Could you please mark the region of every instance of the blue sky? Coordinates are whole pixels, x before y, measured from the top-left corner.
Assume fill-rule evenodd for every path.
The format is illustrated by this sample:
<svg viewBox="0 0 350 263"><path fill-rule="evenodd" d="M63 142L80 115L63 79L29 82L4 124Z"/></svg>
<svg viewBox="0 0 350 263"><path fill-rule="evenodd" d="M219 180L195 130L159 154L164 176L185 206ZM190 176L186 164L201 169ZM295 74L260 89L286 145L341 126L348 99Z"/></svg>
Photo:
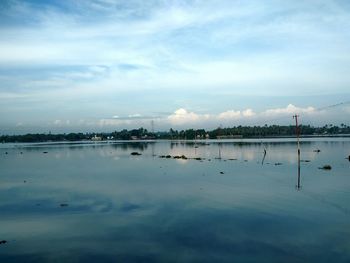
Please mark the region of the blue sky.
<svg viewBox="0 0 350 263"><path fill-rule="evenodd" d="M288 124L293 122L291 115L298 112L305 124L322 125L326 123L349 123L350 107L348 103L325 110L317 110L324 106L350 101L350 2L337 0L281 1L266 0L224 1L167 1L115 0L29 1L2 0L0 6L0 133L12 133L52 131L106 131L143 126L149 128L152 119L157 129L200 127L208 128L241 124L262 125L266 123Z"/></svg>

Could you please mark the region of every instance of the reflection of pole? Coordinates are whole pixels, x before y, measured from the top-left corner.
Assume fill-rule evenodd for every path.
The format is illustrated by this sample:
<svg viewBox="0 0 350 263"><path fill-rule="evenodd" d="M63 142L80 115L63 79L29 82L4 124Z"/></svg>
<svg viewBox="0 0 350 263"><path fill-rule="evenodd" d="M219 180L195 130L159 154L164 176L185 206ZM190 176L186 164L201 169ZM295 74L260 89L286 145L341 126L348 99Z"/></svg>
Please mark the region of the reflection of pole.
<svg viewBox="0 0 350 263"><path fill-rule="evenodd" d="M267 153L266 149L264 149L264 153L262 161L262 166L264 163L264 161Z"/></svg>
<svg viewBox="0 0 350 263"><path fill-rule="evenodd" d="M151 144L152 152L152 157L155 157L154 145L155 147L154 143Z"/></svg>
<svg viewBox="0 0 350 263"><path fill-rule="evenodd" d="M299 190L301 188L300 181L300 159L298 162L298 180L297 189Z"/></svg>
<svg viewBox="0 0 350 263"><path fill-rule="evenodd" d="M299 136L299 132L298 119L299 115L294 115L293 118L295 118L296 124L296 131L297 143L297 147L298 163L298 178L297 189L300 189L301 185L300 187L300 147Z"/></svg>

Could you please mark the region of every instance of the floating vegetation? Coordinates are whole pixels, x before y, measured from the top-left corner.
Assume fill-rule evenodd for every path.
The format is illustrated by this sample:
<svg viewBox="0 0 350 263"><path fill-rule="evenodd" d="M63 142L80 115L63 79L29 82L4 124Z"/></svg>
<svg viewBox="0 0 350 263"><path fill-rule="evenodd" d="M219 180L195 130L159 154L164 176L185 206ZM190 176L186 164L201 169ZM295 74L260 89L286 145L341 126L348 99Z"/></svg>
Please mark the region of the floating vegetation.
<svg viewBox="0 0 350 263"><path fill-rule="evenodd" d="M331 170L332 169L331 165L324 165L323 167L319 167L319 169L327 170Z"/></svg>
<svg viewBox="0 0 350 263"><path fill-rule="evenodd" d="M180 155L182 156L173 156L174 159L182 159L187 160L188 158L184 155Z"/></svg>
<svg viewBox="0 0 350 263"><path fill-rule="evenodd" d="M131 155L136 156L143 155L141 153L137 152L131 152Z"/></svg>

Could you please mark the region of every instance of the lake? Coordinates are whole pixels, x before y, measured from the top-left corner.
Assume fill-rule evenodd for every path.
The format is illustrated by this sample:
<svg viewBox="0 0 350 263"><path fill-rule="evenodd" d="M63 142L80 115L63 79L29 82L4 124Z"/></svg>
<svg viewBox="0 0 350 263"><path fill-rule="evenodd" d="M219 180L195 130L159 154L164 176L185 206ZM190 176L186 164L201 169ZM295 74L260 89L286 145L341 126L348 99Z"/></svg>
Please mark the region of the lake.
<svg viewBox="0 0 350 263"><path fill-rule="evenodd" d="M350 262L350 163L347 158L350 154L350 138L309 138L301 141L300 187L298 187L298 163L295 139L180 141L160 141L47 143L29 144L0 144L0 241L7 241L0 244L0 262L270 262ZM185 154L186 158L165 158L166 154L175 157ZM332 170L318 169L325 165L331 165ZM133 151L142 155L130 155Z"/></svg>

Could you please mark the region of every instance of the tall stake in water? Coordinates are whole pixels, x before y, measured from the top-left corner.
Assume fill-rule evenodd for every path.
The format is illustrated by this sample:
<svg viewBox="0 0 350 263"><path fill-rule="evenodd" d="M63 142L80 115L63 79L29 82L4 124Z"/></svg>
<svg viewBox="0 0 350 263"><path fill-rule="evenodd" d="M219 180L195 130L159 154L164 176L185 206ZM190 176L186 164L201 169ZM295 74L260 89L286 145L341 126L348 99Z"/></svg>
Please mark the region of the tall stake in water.
<svg viewBox="0 0 350 263"><path fill-rule="evenodd" d="M300 189L300 147L299 136L299 132L298 119L299 115L294 115L293 118L295 119L296 123L296 131L297 143L297 147L298 163L298 178L297 189Z"/></svg>

